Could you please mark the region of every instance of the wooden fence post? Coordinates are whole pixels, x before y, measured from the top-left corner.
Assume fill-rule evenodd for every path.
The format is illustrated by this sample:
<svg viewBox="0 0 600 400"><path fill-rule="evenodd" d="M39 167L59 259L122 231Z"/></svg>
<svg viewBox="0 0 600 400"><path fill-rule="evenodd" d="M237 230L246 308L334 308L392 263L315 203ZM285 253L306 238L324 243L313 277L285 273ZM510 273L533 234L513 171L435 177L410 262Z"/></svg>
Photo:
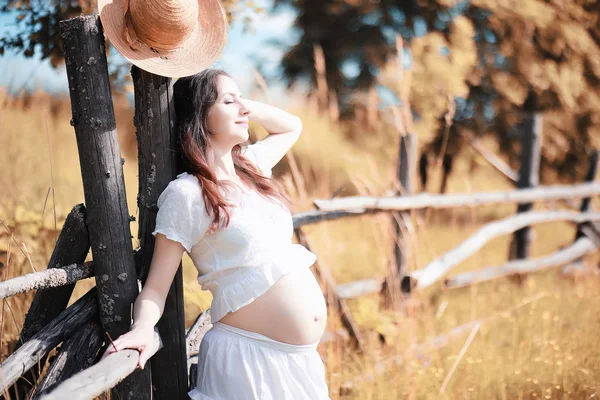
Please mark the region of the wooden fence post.
<svg viewBox="0 0 600 400"><path fill-rule="evenodd" d="M407 234L409 227L407 223L410 219L411 211L392 212L392 221L394 240L393 251L395 263L390 272L391 274L382 285L382 293L384 300L385 308L391 308L394 304L398 304L400 300L399 296L400 292L409 293L411 288L410 281L403 278L407 276L407 261L409 249L408 243L409 239ZM415 134L411 133L400 137L398 153L398 167L397 176L399 187L396 193L399 197L413 194L413 183L417 157L417 138Z"/></svg>
<svg viewBox="0 0 600 400"><path fill-rule="evenodd" d="M595 181L598 171L600 160L600 150L595 150L590 154L588 170L585 178L585 182L590 183ZM580 207L580 210L582 213L591 211L591 197L587 197L582 200ZM583 223L577 226L576 240L586 235L582 230L587 225L591 225L588 223Z"/></svg>
<svg viewBox="0 0 600 400"><path fill-rule="evenodd" d="M413 194L413 183L417 151L417 138L415 134L411 133L401 137L399 151L398 179L400 186L399 195L403 196ZM408 238L407 231L409 227L406 222L410 217L410 211L402 211L404 212L393 213L393 218L394 232L397 242L395 243L394 250L396 265L396 274L400 279L406 275L407 270Z"/></svg>
<svg viewBox="0 0 600 400"><path fill-rule="evenodd" d="M135 122L138 147L139 185L138 197L139 219L138 238L140 242L138 265L144 283L150 264L154 248L154 238L151 234L155 227L158 197L177 173L177 149L171 79L149 73L134 66L131 71L134 85L135 101ZM182 269L180 265L165 302L163 314L157 325L164 348L156 353L150 360L152 375L153 392L155 399L188 399L188 377L185 332L185 324Z"/></svg>
<svg viewBox="0 0 600 400"><path fill-rule="evenodd" d="M103 31L98 14L92 14L60 22L61 36L65 52L65 60L70 92L72 112L72 124L75 129L78 148L87 213L87 220L95 269L95 279L98 290L100 316L103 329L114 339L129 330L131 321L131 308L138 294L138 284L132 248L129 214L127 206L122 164L108 74ZM110 390L115 399L151 398L151 386L149 370L138 370Z"/></svg>
<svg viewBox="0 0 600 400"><path fill-rule="evenodd" d="M595 243L598 243L600 236L600 224L589 221L578 224L574 242L576 242L583 237L587 237ZM600 162L600 151L596 150L590 154L588 170L585 178L585 182L590 183L595 181L597 175ZM583 257L579 257L571 263L562 267L562 274L572 274L579 270L584 270ZM591 197L587 197L582 199L580 206L580 211L583 213L592 211L591 202Z"/></svg>
<svg viewBox="0 0 600 400"><path fill-rule="evenodd" d="M64 223L48 264L49 269L71 264L84 262L90 247L88 231L85 219L85 207L81 204L74 207L68 215ZM26 342L63 311L67 306L75 285L71 284L66 286L42 290L38 290L35 295L24 321L17 347ZM32 383L36 382L45 363L46 356L39 360L38 367L33 368L23 375L9 391L10 398L25 398L32 387Z"/></svg>
<svg viewBox="0 0 600 400"><path fill-rule="evenodd" d="M539 176L541 153L542 125L542 115L537 113L528 115L521 125L521 146L519 178L517 184L517 188L521 189L538 186L539 182ZM523 259L529 257L532 232L530 227L525 227L515 232L513 238L510 248L509 259ZM517 213L527 212L531 211L533 207L533 203L527 203L523 204L519 204L517 208Z"/></svg>

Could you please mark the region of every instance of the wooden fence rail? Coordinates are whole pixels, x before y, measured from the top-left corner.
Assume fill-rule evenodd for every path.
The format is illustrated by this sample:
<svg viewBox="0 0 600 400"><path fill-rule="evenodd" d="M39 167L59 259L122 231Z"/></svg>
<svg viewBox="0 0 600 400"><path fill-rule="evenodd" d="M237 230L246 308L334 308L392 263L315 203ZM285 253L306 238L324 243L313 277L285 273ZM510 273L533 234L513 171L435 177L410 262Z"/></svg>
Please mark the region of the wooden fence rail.
<svg viewBox="0 0 600 400"><path fill-rule="evenodd" d="M24 275L0 282L0 299L8 297L33 290L54 288L63 286L73 284L82 279L93 277L93 267L91 262L87 263L77 263L62 267L57 267L36 272Z"/></svg>
<svg viewBox="0 0 600 400"><path fill-rule="evenodd" d="M506 235L524 227L534 224L561 221L568 221L579 223L586 221L600 221L600 213L586 213L564 212L557 211L555 212L531 212L523 213L498 221L493 222L484 226L477 232L464 241L458 246L434 260L422 269L414 272L411 276L415 281L413 286L418 289L422 289L430 286L437 281L452 268L480 249L489 241L501 235Z"/></svg>
<svg viewBox="0 0 600 400"><path fill-rule="evenodd" d="M575 185L563 185L541 186L530 189L522 189L500 192L485 192L465 194L456 194L434 195L425 193L412 196L397 197L393 196L383 197L361 196L351 196L326 200L313 200L318 210L330 212L345 212L354 214L360 214L370 210L386 211L431 208L438 209L442 208L473 207L498 204L525 203L540 201L548 201L590 197L600 194L600 181ZM314 220L304 222L300 213L297 218L301 224L319 222Z"/></svg>
<svg viewBox="0 0 600 400"><path fill-rule="evenodd" d="M469 143L471 147L485 159L488 163L502 174L509 181L515 185L519 178L519 173L511 168L502 160L497 156L483 147L478 140L471 138Z"/></svg>
<svg viewBox="0 0 600 400"><path fill-rule="evenodd" d="M76 374L61 383L53 390L50 393L40 396L39 400L85 400L93 398L112 388L136 370L139 359L139 353L137 350L126 349L113 353L94 365ZM155 328L154 341L154 345L150 351L152 357L158 350L162 348L162 343L157 330ZM139 398L133 394L128 398ZM168 370L162 372L168 374Z"/></svg>
<svg viewBox="0 0 600 400"><path fill-rule="evenodd" d="M337 285L336 292L340 298L345 299L349 299L358 297L374 293L379 293L384 285L385 278L372 278L370 279L358 280L344 284Z"/></svg>
<svg viewBox="0 0 600 400"><path fill-rule="evenodd" d="M464 241L457 247L443 254L428 264L423 268L412 272L406 279L411 279L410 286L414 289L422 289L430 286L444 276L450 269L470 256L491 240L501 235L509 234L522 227L534 224L561 221L567 221L578 223L585 221L600 221L600 213L581 213L553 211L555 212L534 212L524 213L487 224L474 234ZM346 284L337 286L336 291L344 299L366 295L380 291L384 278L375 278L356 281ZM578 245L577 249L581 250L582 245Z"/></svg>
<svg viewBox="0 0 600 400"><path fill-rule="evenodd" d="M531 259L522 259L511 261L503 265L495 267L490 267L479 270L455 275L445 280L444 285L450 289L470 286L474 284L493 280L499 278L519 274L527 274L542 271L551 268L565 265L574 261L585 255L596 251L598 248L594 241L586 237L583 237L578 239L571 245L566 248L549 255L543 257Z"/></svg>
<svg viewBox="0 0 600 400"><path fill-rule="evenodd" d="M600 213L580 213L553 211L525 213L488 224L482 228L458 247L443 255L422 269L412 273L413 280L431 274L435 266L443 265L444 271L455 265L474 253L490 240L500 235L510 233L524 225L530 224L561 221L569 221L577 223L596 221L600 220ZM5 297L35 289L56 287L73 283L78 280L93 277L93 262L77 264L32 273L0 282L0 299ZM556 253L547 256L542 259L508 263L502 266L489 268L467 274L477 281L478 277L497 275L499 277L521 272L526 273L536 263L541 263L540 270L563 264L571 260L571 254L574 260L600 246L600 238L591 225L583 228L592 237L580 242L577 246L573 245ZM380 291L385 278L373 278L335 285L335 292L342 299L352 298ZM447 282L448 287L461 286L453 284L453 279L449 278ZM420 288L431 285L421 282ZM575 255L581 252L580 256Z"/></svg>

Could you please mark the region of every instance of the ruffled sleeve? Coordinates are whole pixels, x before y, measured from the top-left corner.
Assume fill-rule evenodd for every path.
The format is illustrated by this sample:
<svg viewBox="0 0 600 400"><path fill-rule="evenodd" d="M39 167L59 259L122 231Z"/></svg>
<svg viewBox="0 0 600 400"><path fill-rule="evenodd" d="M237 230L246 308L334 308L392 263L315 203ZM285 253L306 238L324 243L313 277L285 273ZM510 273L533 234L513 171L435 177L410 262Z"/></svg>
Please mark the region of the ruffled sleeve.
<svg viewBox="0 0 600 400"><path fill-rule="evenodd" d="M265 177L270 178L272 175L272 171L271 166L268 161L264 155L264 145L261 140L256 143L249 145L244 149L242 149L242 154L248 158L252 163L256 165L259 170Z"/></svg>
<svg viewBox="0 0 600 400"><path fill-rule="evenodd" d="M169 239L181 243L187 252L191 252L192 247L201 240L208 230L211 220L210 216L206 213L204 201L201 192L200 186L196 178L192 175L182 174L176 180L171 181L159 197L157 204L158 208L155 229L151 234L155 236L159 233L163 234Z"/></svg>

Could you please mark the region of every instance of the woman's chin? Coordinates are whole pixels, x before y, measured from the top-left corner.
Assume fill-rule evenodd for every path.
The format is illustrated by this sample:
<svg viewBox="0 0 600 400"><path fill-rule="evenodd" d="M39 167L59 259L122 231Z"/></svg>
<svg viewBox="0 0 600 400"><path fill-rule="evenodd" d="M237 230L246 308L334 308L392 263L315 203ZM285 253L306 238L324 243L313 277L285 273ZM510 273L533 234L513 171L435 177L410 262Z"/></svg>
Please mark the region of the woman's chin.
<svg viewBox="0 0 600 400"><path fill-rule="evenodd" d="M249 134L246 134L246 135L239 136L241 135L236 135L236 144L243 144L247 142L248 142L249 138Z"/></svg>

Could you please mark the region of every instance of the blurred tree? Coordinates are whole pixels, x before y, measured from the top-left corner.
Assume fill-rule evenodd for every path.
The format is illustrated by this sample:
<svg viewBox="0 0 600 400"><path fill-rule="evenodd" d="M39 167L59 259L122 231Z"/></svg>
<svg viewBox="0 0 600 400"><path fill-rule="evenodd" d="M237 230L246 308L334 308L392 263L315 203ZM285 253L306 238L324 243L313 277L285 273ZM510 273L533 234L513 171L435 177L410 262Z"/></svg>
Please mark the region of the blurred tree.
<svg viewBox="0 0 600 400"><path fill-rule="evenodd" d="M320 46L324 55L326 68L325 73L329 92L337 94L342 113L352 110L350 96L357 91L368 90L374 83L378 72L395 53L393 45L396 32L401 32L406 39L414 36L413 25L434 19L437 11L447 9L446 0L428 2L424 5L417 5L416 1L399 2L392 0L369 1L353 0L275 0L275 9L284 5L292 6L299 12L294 26L300 30L301 34L300 40L285 53L283 60L283 73L291 87L297 80L308 79L316 86L318 78L315 68L314 45ZM354 74L343 73L348 69L356 70Z"/></svg>
<svg viewBox="0 0 600 400"><path fill-rule="evenodd" d="M479 25L478 31L486 43L482 48L479 66L485 79L485 85L476 85L493 94L494 115L489 119L500 144L512 161L516 162L512 131L519 121L522 112L545 112L543 159L546 173L555 173L562 177L573 179L582 176L585 171L586 153L600 144L600 2L596 0L574 0L566 2L559 0L535 0L498 2L490 0L473 0L469 13L470 18Z"/></svg>
<svg viewBox="0 0 600 400"><path fill-rule="evenodd" d="M508 0L499 2L494 0L365 1L355 0L276 0L276 4L289 4L299 11L296 25L301 34L298 43L288 50L283 60L283 72L290 84L305 78L316 87L318 79L314 66L313 47L318 44L323 50L326 80L330 93L337 92L343 117L367 114L371 108L368 94L371 87L382 84L408 103L419 123L415 128L426 142L424 153L433 154L449 172L454 158L465 146L470 135L492 134L511 163L516 164L519 132L518 125L525 113L540 111L545 113L544 131L543 172L561 177L577 178L583 174L586 152L600 144L600 0ZM409 75L409 94L401 93L397 81ZM405 40L410 51L398 51L396 44L397 34ZM445 116L450 108L455 109L450 125L445 123ZM402 73L407 56L410 64L410 74Z"/></svg>
<svg viewBox="0 0 600 400"><path fill-rule="evenodd" d="M14 17L15 29L0 38L0 55L11 50L21 53L27 57L31 57L37 52L42 59L48 58L55 68L63 58L63 52L61 47L59 25L60 20L72 18L78 15L91 13L95 6L95 0L62 1L24 0L5 0L0 9L0 13L5 14L9 17Z"/></svg>

